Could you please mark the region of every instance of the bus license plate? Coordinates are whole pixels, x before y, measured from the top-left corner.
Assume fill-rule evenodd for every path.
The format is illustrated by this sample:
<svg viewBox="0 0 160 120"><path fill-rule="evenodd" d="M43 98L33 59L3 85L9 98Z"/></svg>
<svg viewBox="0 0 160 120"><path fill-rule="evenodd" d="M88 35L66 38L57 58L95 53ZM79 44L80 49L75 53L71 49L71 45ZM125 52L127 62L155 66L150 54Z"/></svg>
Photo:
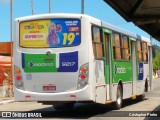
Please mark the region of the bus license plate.
<svg viewBox="0 0 160 120"><path fill-rule="evenodd" d="M43 90L46 91L55 91L56 90L56 86L43 86Z"/></svg>

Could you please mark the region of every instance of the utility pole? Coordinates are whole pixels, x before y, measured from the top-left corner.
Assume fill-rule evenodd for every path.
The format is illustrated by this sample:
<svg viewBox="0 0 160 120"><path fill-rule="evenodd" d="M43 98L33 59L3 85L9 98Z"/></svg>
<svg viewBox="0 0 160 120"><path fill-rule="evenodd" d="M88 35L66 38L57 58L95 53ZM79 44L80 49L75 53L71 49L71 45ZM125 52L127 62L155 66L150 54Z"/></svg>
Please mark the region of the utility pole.
<svg viewBox="0 0 160 120"><path fill-rule="evenodd" d="M10 0L10 39L12 43L12 0Z"/></svg>
<svg viewBox="0 0 160 120"><path fill-rule="evenodd" d="M153 62L152 57L152 46L151 48L152 44L153 40L152 42L153 38L151 35L150 38L151 46L149 47L150 49L149 48L150 52L149 50L150 53L149 64L150 62L149 66L150 70L149 74L150 72L149 80L150 78L150 84L149 82L150 86L150 90L153 90L153 86L152 82L153 84L153 79L152 74L153 76L153 71L152 60Z"/></svg>
<svg viewBox="0 0 160 120"><path fill-rule="evenodd" d="M51 13L51 1L49 0L49 13Z"/></svg>
<svg viewBox="0 0 160 120"><path fill-rule="evenodd" d="M84 14L84 0L81 0L81 14Z"/></svg>
<svg viewBox="0 0 160 120"><path fill-rule="evenodd" d="M33 4L33 0L31 0L31 3L32 15L34 15L34 11Z"/></svg>
<svg viewBox="0 0 160 120"><path fill-rule="evenodd" d="M13 47L12 34L12 0L10 0L10 40L11 44L10 42L11 46L11 52L10 50L11 54L11 69L13 65L12 61L13 63L12 59L13 55ZM11 81L12 79L12 70L11 72ZM12 82L13 82L13 81L12 80Z"/></svg>

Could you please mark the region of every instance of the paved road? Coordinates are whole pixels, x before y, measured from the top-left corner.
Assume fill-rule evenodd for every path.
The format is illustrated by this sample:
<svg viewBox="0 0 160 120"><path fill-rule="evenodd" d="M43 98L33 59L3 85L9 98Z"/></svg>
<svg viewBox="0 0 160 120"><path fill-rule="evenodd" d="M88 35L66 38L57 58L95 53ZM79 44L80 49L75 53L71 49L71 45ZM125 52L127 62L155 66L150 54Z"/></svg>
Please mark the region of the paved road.
<svg viewBox="0 0 160 120"><path fill-rule="evenodd" d="M154 80L153 84L154 88L153 91L152 91L146 95L146 99L144 101L128 100L124 100L125 104L124 104L122 109L116 111L112 110L111 106L109 105L104 106L95 104L76 104L74 110L67 111L63 110L61 111L57 111L50 105L41 105L40 103L32 102L16 102L4 105L0 105L0 111L14 111L33 112L38 112L42 113L43 116L49 116L55 119L79 119L105 120L107 119L116 120L114 119L121 120L119 119L124 120L133 119L140 120L144 119L148 120L152 119L148 117L147 118L143 117L121 117L120 119L120 116L126 116L130 114L131 115L134 113L140 114L143 111L150 111L159 110L160 112L160 79L156 79L158 80ZM154 120L155 120L159 118L154 117ZM130 112L127 111L132 111Z"/></svg>

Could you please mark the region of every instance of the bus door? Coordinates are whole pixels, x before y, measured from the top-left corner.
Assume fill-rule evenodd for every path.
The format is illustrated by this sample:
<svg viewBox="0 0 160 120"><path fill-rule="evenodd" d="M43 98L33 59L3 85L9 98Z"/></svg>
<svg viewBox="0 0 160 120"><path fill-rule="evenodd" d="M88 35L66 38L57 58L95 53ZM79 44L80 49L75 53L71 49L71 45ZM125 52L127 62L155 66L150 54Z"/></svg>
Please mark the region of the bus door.
<svg viewBox="0 0 160 120"><path fill-rule="evenodd" d="M137 67L136 62L137 61L136 58L137 58L136 55L136 39L134 38L130 38L131 44L131 50L130 55L131 53L132 68L132 81L133 79L132 86L132 96L135 97L136 93L136 88L137 76L137 72L136 69L137 71L136 65Z"/></svg>
<svg viewBox="0 0 160 120"><path fill-rule="evenodd" d="M105 82L107 86L107 90L106 94L107 92L106 98L107 96L106 100L111 100L111 90L112 92L111 87L112 81L111 76L112 78L111 74L112 76L111 71L111 48L110 50L111 46L111 42L110 44L111 40L111 31L107 29L103 29L103 33L104 47L104 67L105 71L104 69L105 74L104 72L105 78Z"/></svg>

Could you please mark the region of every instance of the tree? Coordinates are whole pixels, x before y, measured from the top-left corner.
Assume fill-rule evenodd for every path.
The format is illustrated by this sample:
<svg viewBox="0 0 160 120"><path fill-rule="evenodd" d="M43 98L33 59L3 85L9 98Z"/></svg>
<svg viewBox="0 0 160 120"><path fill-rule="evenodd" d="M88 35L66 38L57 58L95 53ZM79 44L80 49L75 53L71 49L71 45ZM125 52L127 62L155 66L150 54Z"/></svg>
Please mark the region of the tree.
<svg viewBox="0 0 160 120"><path fill-rule="evenodd" d="M160 70L160 54L156 54L156 56L154 60L153 61L153 69L155 73L156 70Z"/></svg>

